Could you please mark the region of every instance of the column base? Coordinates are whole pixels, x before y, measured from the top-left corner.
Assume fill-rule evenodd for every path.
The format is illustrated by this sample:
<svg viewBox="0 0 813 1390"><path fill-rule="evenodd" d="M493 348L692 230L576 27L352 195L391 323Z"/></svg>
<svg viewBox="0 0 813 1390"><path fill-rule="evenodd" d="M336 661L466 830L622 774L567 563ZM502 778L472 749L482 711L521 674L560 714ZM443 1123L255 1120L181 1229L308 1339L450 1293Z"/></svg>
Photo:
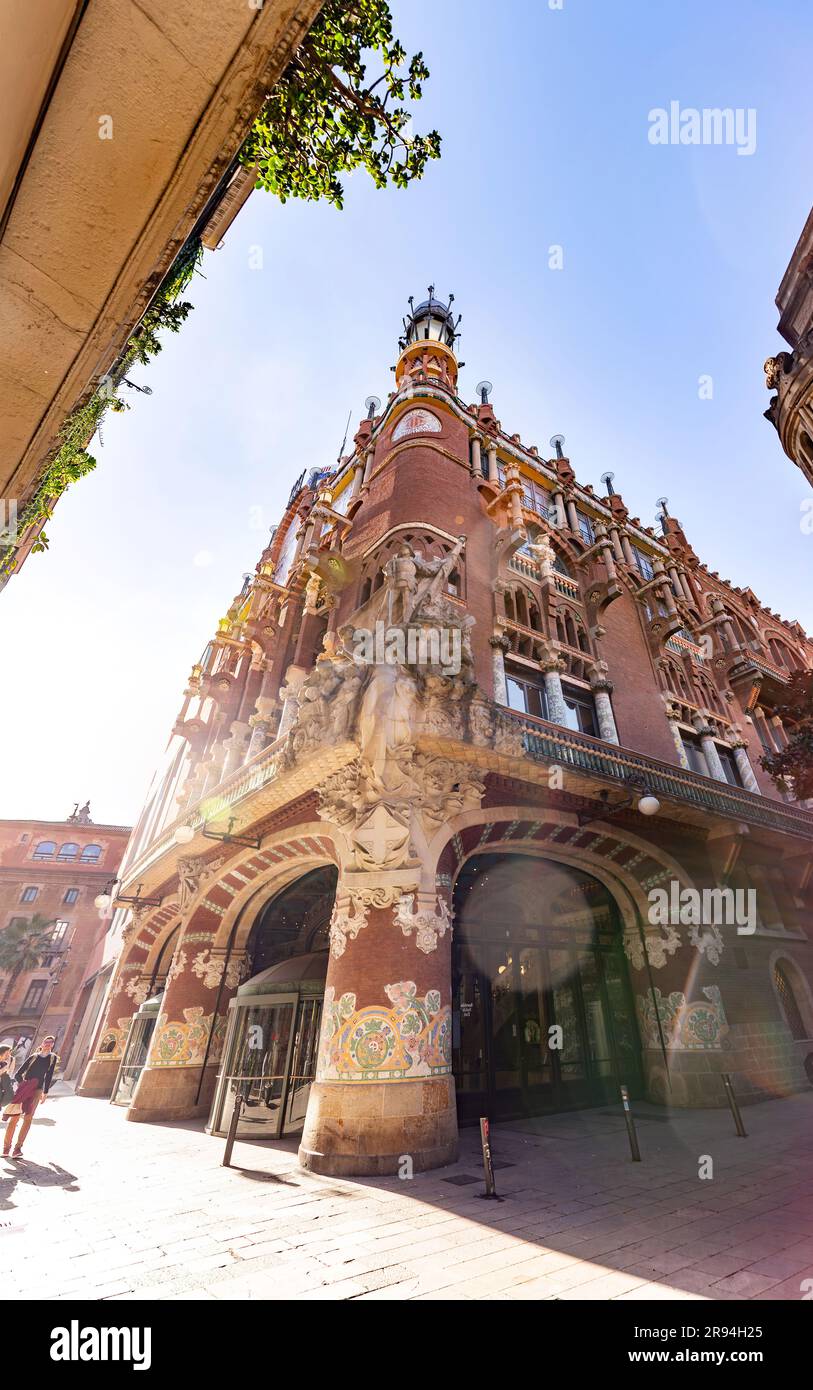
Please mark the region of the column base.
<svg viewBox="0 0 813 1390"><path fill-rule="evenodd" d="M312 1086L298 1162L309 1171L332 1176L384 1175L423 1171L454 1162L459 1151L454 1079L450 1076L419 1080L385 1083L317 1083ZM411 1160L411 1168L406 1169L406 1159Z"/></svg>
<svg viewBox="0 0 813 1390"><path fill-rule="evenodd" d="M80 1097L110 1099L112 1094L121 1059L117 1058L113 1060L94 1058L87 1064L80 1083L76 1088L75 1094Z"/></svg>
<svg viewBox="0 0 813 1390"><path fill-rule="evenodd" d="M170 1067L146 1068L142 1073L126 1115L128 1121L149 1123L171 1120L190 1119L207 1116L211 1107L217 1073L217 1065L207 1067L199 1097L200 1067Z"/></svg>

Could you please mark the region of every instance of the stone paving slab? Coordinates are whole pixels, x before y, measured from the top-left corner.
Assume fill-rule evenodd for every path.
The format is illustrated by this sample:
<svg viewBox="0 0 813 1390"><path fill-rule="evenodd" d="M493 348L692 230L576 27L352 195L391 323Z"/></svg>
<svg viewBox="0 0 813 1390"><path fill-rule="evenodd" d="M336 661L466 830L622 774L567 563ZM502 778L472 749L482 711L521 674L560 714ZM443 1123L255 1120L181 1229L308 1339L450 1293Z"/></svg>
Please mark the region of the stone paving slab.
<svg viewBox="0 0 813 1390"><path fill-rule="evenodd" d="M13 1299L358 1300L800 1300L813 1282L813 1091L746 1109L747 1140L735 1136L728 1111L662 1111L639 1106L638 1135L644 1162L631 1164L623 1121L613 1112L588 1111L492 1129L500 1201L484 1201L478 1133L464 1130L458 1164L410 1179L330 1179L303 1172L296 1162L296 1141L236 1144L231 1170L222 1168L223 1141L204 1135L201 1124L145 1125L128 1123L122 1110L57 1088L34 1122L22 1165L0 1160L0 1250L5 1254L5 1296ZM713 1159L713 1178L699 1178L700 1155ZM460 1186L447 1180L463 1175L478 1179Z"/></svg>

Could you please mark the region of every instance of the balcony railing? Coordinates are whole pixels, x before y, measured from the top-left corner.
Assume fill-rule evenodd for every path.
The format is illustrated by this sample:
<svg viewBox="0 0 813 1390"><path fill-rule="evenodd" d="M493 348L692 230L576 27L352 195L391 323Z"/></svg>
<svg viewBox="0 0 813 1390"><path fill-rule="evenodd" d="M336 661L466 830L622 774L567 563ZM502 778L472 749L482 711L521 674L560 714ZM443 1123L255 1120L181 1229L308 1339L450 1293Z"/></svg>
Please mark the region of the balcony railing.
<svg viewBox="0 0 813 1390"><path fill-rule="evenodd" d="M714 814L813 840L813 813L772 802L768 798L616 746L590 736L572 732L542 720L502 708L502 713L522 726L526 753L536 760L557 764L623 784L633 777L642 778L651 792Z"/></svg>

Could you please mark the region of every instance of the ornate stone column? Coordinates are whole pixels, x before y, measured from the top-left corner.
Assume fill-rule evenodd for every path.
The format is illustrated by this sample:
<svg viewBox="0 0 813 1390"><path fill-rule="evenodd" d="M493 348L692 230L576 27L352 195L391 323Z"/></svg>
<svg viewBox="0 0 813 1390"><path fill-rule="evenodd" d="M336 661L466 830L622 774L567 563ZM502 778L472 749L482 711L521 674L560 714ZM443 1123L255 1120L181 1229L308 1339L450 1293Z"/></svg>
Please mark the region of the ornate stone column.
<svg viewBox="0 0 813 1390"><path fill-rule="evenodd" d="M680 717L680 712L671 701L665 699L666 715L677 754L679 765L687 770L691 769L678 725Z"/></svg>
<svg viewBox="0 0 813 1390"><path fill-rule="evenodd" d="M555 650L551 650L542 660L549 721L562 726L567 726L566 711L560 673L565 665Z"/></svg>
<svg viewBox="0 0 813 1390"><path fill-rule="evenodd" d="M249 737L251 733L251 725L247 722L236 720L230 724L230 735L224 742L225 755L223 767L223 777L226 778L245 763Z"/></svg>
<svg viewBox="0 0 813 1390"><path fill-rule="evenodd" d="M695 606L696 602L696 598L690 580L685 571L681 569L678 573L681 588L682 588L687 601L691 606Z"/></svg>
<svg viewBox="0 0 813 1390"><path fill-rule="evenodd" d="M489 640L492 648L492 663L494 694L494 699L498 704L508 705L508 700L505 667L505 654L509 646L508 639L503 635L497 634Z"/></svg>
<svg viewBox="0 0 813 1390"><path fill-rule="evenodd" d="M574 535L580 535L580 531L575 501L571 498L567 498L565 504L568 521L569 526Z"/></svg>
<svg viewBox="0 0 813 1390"><path fill-rule="evenodd" d="M497 449L495 441L490 438L487 442L488 472L488 481L498 485L499 481L497 454Z"/></svg>
<svg viewBox="0 0 813 1390"><path fill-rule="evenodd" d="M553 493L555 516L555 525L557 529L564 529L567 524L567 517L565 507L564 493L558 486Z"/></svg>
<svg viewBox="0 0 813 1390"><path fill-rule="evenodd" d="M592 664L587 671L591 689L593 693L600 736L607 741L618 745L619 741L611 699L613 684L607 677L607 662L600 661Z"/></svg>
<svg viewBox="0 0 813 1390"><path fill-rule="evenodd" d="M655 560L653 564L653 573L662 579L662 585L655 590L656 596L662 600L669 616L674 617L677 610L670 582L664 568L663 563L659 560Z"/></svg>
<svg viewBox="0 0 813 1390"><path fill-rule="evenodd" d="M747 746L744 740L739 738L730 744L735 759L736 765L745 789L760 794L760 789L747 752Z"/></svg>
<svg viewBox="0 0 813 1390"><path fill-rule="evenodd" d="M601 556L606 570L608 582L613 584L617 579L613 545L602 522L598 522L595 528L596 543L600 550Z"/></svg>
<svg viewBox="0 0 813 1390"><path fill-rule="evenodd" d="M217 787L223 779L223 765L227 751L224 743L220 742L214 745L202 766L205 772L202 794L207 794Z"/></svg>
<svg viewBox="0 0 813 1390"><path fill-rule="evenodd" d="M479 435L475 434L471 438L471 447L470 468L472 476L477 477L482 475L481 450L481 439Z"/></svg>
<svg viewBox="0 0 813 1390"><path fill-rule="evenodd" d="M213 948L216 934L229 897L220 888L213 888L213 898L207 898L195 908L179 934L146 1064L137 1084L127 1115L128 1120L144 1122L208 1114L224 1038L228 1004L238 985L243 961L242 955L230 957L227 966L225 949ZM201 871L201 861L186 860L190 891L197 891L195 875Z"/></svg>
<svg viewBox="0 0 813 1390"><path fill-rule="evenodd" d="M362 488L368 488L374 464L374 455L375 451L372 447L365 454L362 484Z"/></svg>
<svg viewBox="0 0 813 1390"><path fill-rule="evenodd" d="M359 458L354 465L353 478L351 486L351 500L355 500L360 493L364 477L365 465L365 458Z"/></svg>
<svg viewBox="0 0 813 1390"><path fill-rule="evenodd" d="M712 728L701 719L697 718L694 723L711 777L722 782L726 781L725 775L714 740Z"/></svg>
<svg viewBox="0 0 813 1390"><path fill-rule="evenodd" d="M277 723L279 712L279 706L277 701L270 697L258 696L255 703L255 711L250 717L248 722L252 730L248 753L249 760L258 755L273 741L275 724Z"/></svg>
<svg viewBox="0 0 813 1390"><path fill-rule="evenodd" d="M422 895L386 882L388 875L355 875L341 882L331 922L331 946L316 1081L312 1088L299 1154L300 1163L311 1171L333 1174L408 1174L452 1162L457 1154L457 1124L451 1062L451 889L438 883L434 893Z"/></svg>

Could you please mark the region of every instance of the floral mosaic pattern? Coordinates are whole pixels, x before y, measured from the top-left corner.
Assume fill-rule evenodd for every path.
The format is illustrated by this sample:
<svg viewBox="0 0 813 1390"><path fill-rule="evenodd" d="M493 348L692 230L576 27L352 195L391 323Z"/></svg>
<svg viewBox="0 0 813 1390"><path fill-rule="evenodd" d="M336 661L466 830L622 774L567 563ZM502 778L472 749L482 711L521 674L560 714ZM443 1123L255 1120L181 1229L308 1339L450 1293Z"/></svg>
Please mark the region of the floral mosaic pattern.
<svg viewBox="0 0 813 1390"><path fill-rule="evenodd" d="M708 986L702 990L704 999L688 1003L684 994L676 991L664 997L656 987L655 992L663 1033L669 1051L720 1051L723 1047L723 1041L729 1029L718 986ZM651 993L637 997L637 1005L645 1047L656 1048L661 1045L654 1003Z"/></svg>
<svg viewBox="0 0 813 1390"><path fill-rule="evenodd" d="M198 1006L183 1010L184 1022L166 1021L165 1016L161 1016L152 1045L148 1064L151 1068L201 1065L206 1057L206 1048L212 1026L213 1014L204 1015L202 1007ZM217 1021L207 1063L216 1062L220 1058L225 1028L225 1020L221 1015Z"/></svg>
<svg viewBox="0 0 813 1390"><path fill-rule="evenodd" d="M116 1060L122 1057L130 1025L131 1018L118 1018L116 1027L111 1026L105 1029L99 1041L96 1057L102 1060Z"/></svg>
<svg viewBox="0 0 813 1390"><path fill-rule="evenodd" d="M371 1005L357 1010L355 994L345 993L337 1001L332 986L326 990L317 1075L317 1081L356 1082L399 1081L446 1075L451 1071L451 1009L441 1005L440 991L430 990L419 1000L414 981L403 981L384 987L391 1006Z"/></svg>

